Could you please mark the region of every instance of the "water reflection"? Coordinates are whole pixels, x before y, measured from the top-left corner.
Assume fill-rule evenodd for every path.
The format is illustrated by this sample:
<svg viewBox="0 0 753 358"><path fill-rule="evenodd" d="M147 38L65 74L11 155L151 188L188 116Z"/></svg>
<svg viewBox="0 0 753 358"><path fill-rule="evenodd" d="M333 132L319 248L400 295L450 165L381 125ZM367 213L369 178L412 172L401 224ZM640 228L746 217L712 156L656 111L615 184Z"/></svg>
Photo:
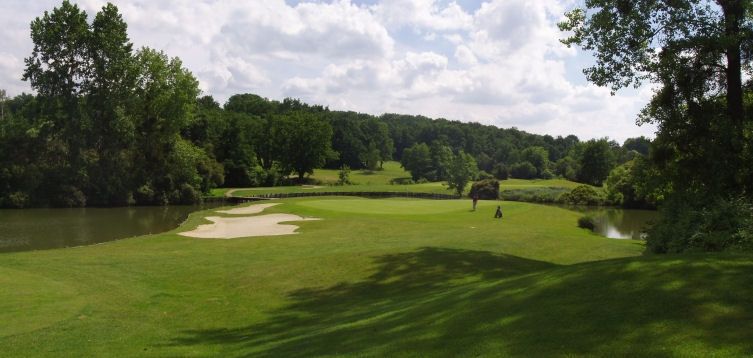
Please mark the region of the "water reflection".
<svg viewBox="0 0 753 358"><path fill-rule="evenodd" d="M574 210L590 216L594 219L596 226L594 231L599 234L606 237L618 239L641 239L645 238L645 230L660 217L657 211L647 210L634 210L630 209L582 207L568 207L568 209Z"/></svg>
<svg viewBox="0 0 753 358"><path fill-rule="evenodd" d="M178 226L192 212L222 205L221 203L212 203L199 206L130 207L108 208L33 209L14 210L10 209L0 210L0 252L23 251L87 245L141 235L168 231Z"/></svg>

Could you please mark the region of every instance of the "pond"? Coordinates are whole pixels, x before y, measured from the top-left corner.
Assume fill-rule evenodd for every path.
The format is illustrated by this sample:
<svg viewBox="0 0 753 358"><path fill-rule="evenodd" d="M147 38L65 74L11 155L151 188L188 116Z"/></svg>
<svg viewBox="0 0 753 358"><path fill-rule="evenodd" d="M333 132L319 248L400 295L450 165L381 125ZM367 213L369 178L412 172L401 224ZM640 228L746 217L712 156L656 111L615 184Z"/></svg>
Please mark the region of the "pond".
<svg viewBox="0 0 753 358"><path fill-rule="evenodd" d="M646 228L653 222L659 218L659 212L651 210L639 210L612 208L579 207L575 208L569 207L569 209L577 211L590 216L594 218L596 226L594 230L597 233L608 238L623 239L642 239Z"/></svg>
<svg viewBox="0 0 753 358"><path fill-rule="evenodd" d="M179 226L191 212L228 204L218 203L208 203L198 206L164 206L140 207L45 209L0 209L0 252L25 251L87 245L147 234L166 232Z"/></svg>

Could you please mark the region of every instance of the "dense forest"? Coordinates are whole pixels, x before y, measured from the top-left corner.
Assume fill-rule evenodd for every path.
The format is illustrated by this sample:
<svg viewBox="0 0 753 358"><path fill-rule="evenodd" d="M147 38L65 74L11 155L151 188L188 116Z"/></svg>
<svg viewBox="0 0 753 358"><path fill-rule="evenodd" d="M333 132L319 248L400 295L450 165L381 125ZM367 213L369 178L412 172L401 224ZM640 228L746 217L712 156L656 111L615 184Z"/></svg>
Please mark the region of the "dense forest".
<svg viewBox="0 0 753 358"><path fill-rule="evenodd" d="M613 168L646 156L650 142L644 138L629 139L622 145L605 139L582 142L575 136L557 138L479 124L394 114L374 115L336 111L292 99L277 101L250 94L233 95L222 106L210 96L201 96L196 79L180 60L149 48L134 50L127 33L127 26L115 5L106 5L90 23L86 13L67 1L30 24L34 50L27 60L23 77L36 91L36 95L22 94L12 98L2 98L0 130L0 206L9 207L194 203L212 188L270 186L302 181L318 167L378 170L385 160L398 160L411 172L413 181L449 181L453 159L462 158L474 167L473 177L547 178L560 177L600 186Z"/></svg>

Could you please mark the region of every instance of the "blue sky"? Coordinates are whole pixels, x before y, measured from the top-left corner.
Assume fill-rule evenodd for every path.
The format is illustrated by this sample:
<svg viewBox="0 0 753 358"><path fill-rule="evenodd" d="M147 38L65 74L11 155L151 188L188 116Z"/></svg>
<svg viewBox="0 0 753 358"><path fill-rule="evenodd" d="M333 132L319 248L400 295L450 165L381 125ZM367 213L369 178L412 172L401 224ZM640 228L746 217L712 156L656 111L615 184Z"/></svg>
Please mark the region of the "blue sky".
<svg viewBox="0 0 753 358"><path fill-rule="evenodd" d="M170 56L178 56L199 80L203 91L223 101L232 94L249 92L276 99L289 96L338 109L380 114L385 112L415 114L518 128L535 133L557 135L575 134L584 139L608 136L619 141L638 135L653 136L654 126L635 126L635 116L651 96L650 87L623 91L612 97L608 90L588 84L580 71L592 62L591 56L576 49L569 49L557 42L563 35L556 29L556 23L577 0L359 0L312 1L278 0L235 1L231 0L115 0L129 26L129 34L136 47L146 46L163 50ZM32 51L27 29L31 20L57 5L60 1L46 0L35 1L5 0L0 3L0 20L5 25L0 37L0 86L12 94L30 90L20 79L24 59ZM92 16L106 2L99 0L74 1Z"/></svg>

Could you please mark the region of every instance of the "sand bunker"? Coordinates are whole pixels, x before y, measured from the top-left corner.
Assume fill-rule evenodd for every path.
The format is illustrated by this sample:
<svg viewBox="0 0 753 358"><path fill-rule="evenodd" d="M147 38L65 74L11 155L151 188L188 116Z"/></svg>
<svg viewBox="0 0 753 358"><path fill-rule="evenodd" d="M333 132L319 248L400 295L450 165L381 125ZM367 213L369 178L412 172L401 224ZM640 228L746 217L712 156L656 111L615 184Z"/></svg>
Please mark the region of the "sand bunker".
<svg viewBox="0 0 753 358"><path fill-rule="evenodd" d="M323 186L313 185L302 185L302 189L318 189L323 188Z"/></svg>
<svg viewBox="0 0 753 358"><path fill-rule="evenodd" d="M215 212L226 214L241 215L257 214L270 207L281 204L279 203L269 203L267 204L258 204L252 205L245 207L235 208L227 210L219 210Z"/></svg>
<svg viewBox="0 0 753 358"><path fill-rule="evenodd" d="M281 224L279 222L320 220L317 218L305 218L291 214L269 214L267 215L231 218L221 217L206 217L206 219L213 222L212 224L199 225L196 229L187 232L179 233L179 235L198 238L227 239L257 236L271 236L296 234L295 230L299 227L295 225Z"/></svg>

